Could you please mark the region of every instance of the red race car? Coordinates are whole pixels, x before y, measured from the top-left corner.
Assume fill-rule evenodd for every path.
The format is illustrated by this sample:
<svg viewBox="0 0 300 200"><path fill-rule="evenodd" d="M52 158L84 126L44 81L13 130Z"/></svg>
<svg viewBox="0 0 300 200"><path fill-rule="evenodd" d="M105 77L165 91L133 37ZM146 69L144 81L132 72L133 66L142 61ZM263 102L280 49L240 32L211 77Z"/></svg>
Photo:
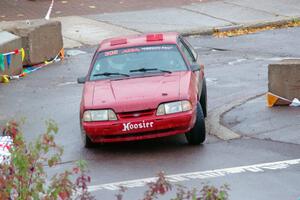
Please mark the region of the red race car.
<svg viewBox="0 0 300 200"><path fill-rule="evenodd" d="M192 144L200 144L204 142L206 136L205 129L205 119L207 112L207 102L206 87L204 75L204 67L198 64L198 57L196 52L188 42L178 33L155 33L129 36L104 40L99 46L94 55L87 76L78 78L78 83L85 83L80 108L80 122L83 140L85 147L92 147L94 143L102 143L141 140L169 136L177 134L185 134L188 142Z"/></svg>

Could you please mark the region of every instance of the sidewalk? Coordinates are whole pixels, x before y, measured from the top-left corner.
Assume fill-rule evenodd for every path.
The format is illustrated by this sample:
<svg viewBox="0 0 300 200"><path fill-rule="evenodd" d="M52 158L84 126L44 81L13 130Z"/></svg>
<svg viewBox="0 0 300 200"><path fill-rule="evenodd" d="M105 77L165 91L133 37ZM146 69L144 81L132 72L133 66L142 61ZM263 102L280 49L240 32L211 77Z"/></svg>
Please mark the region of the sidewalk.
<svg viewBox="0 0 300 200"><path fill-rule="evenodd" d="M87 45L95 45L105 38L136 33L146 32L167 31L177 31L187 34L197 34L212 33L213 30L223 30L232 29L245 26L255 26L264 24L277 23L288 20L299 19L300 15L300 0L266 0L262 1L258 0L218 0L220 1L206 0L201 2L194 0L168 0L163 3L159 4L160 1L156 0L142 3L136 0L105 3L101 1L92 0L88 1L84 4L79 0L72 1L72 5L68 7L71 3L67 1L56 1L51 16L53 20L60 20L62 23L65 48L72 48ZM47 10L50 1L40 1L39 6L46 7L42 10ZM7 10L11 9L13 1L4 0ZM28 8L28 0L19 0L20 7L25 5L25 1ZM37 9L35 2L31 2L33 11ZM74 16L58 17L64 14L71 15L73 10ZM114 11L125 11L127 12L102 13L106 10L107 12ZM63 14L59 12L59 8L64 9ZM5 12L1 11L0 16L5 16ZM140 10L146 8L156 8L158 9ZM171 8L164 8L168 5L174 6ZM132 9L139 9L136 11L127 11ZM38 16L44 15L37 11ZM6 7L0 7L0 11ZM103 14L92 14L98 12ZM34 14L29 15L34 18ZM20 15L20 19L25 18Z"/></svg>
<svg viewBox="0 0 300 200"><path fill-rule="evenodd" d="M54 17L60 17L74 15L79 16L91 14L95 14L117 12L131 11L135 10L150 9L166 7L176 7L193 3L194 2L199 2L200 0L164 0L165 1L157 0L147 0L145 1L137 0L74 0L54 0L54 4L53 9L51 16ZM0 0L0 21L26 20L42 18L46 15L48 9L51 3L51 0ZM206 0L202 0L200 1L208 1Z"/></svg>
<svg viewBox="0 0 300 200"><path fill-rule="evenodd" d="M103 39L109 37L144 32L167 31L178 31L182 33L189 34L211 33L215 29L223 30L245 26L256 26L262 24L276 23L288 20L297 19L300 17L300 1L296 0L267 0L263 1L257 0L226 0L224 1L210 1L199 3L194 3L186 6L182 6L175 8L162 8L158 9L123 12L104 14L78 16L74 16L55 18L62 22L63 26L64 43L66 48L71 48L83 45L96 45Z"/></svg>

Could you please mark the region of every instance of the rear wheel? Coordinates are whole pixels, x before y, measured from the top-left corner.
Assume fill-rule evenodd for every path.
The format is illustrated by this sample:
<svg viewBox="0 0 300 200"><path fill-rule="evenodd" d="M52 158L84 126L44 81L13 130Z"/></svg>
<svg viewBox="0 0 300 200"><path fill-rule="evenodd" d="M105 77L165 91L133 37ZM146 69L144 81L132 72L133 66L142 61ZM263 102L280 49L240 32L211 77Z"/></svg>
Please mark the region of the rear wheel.
<svg viewBox="0 0 300 200"><path fill-rule="evenodd" d="M196 122L193 128L187 133L186 132L186 137L189 144L196 145L198 145L204 142L206 138L205 121L201 105L198 102L197 107L197 113Z"/></svg>
<svg viewBox="0 0 300 200"><path fill-rule="evenodd" d="M199 101L201 105L203 111L204 117L207 117L207 89L206 84L206 80L205 78L203 79L202 90L200 98L200 101Z"/></svg>

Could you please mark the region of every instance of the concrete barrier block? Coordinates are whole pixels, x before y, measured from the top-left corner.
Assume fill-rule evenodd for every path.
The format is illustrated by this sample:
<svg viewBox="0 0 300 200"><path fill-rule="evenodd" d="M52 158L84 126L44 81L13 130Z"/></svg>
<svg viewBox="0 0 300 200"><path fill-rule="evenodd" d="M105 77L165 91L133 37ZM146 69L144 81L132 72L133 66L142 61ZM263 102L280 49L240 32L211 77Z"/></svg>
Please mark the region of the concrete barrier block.
<svg viewBox="0 0 300 200"><path fill-rule="evenodd" d="M269 92L292 101L295 97L296 98L300 99L300 59L287 59L280 62L274 64L270 64L268 67L268 77L269 81L268 84Z"/></svg>
<svg viewBox="0 0 300 200"><path fill-rule="evenodd" d="M0 33L0 53L4 54L15 50L17 49L21 49L22 47L22 41L20 37L12 34L8 32L3 31L1 32ZM21 54L17 54L19 55L11 55L11 62L9 66L8 68L8 66L6 56L4 60L5 66L5 71L1 71L0 69L0 75L17 75L21 73L22 73L22 67L23 69Z"/></svg>
<svg viewBox="0 0 300 200"><path fill-rule="evenodd" d="M25 22L26 21L8 22L4 22L0 23L0 27L4 30L12 33L21 37L22 39L22 45L25 50L26 55L23 65L32 65L40 63L50 59L53 59L59 52L63 47L63 43L61 27L61 22L57 21L49 21L42 19L37 20L33 20Z"/></svg>

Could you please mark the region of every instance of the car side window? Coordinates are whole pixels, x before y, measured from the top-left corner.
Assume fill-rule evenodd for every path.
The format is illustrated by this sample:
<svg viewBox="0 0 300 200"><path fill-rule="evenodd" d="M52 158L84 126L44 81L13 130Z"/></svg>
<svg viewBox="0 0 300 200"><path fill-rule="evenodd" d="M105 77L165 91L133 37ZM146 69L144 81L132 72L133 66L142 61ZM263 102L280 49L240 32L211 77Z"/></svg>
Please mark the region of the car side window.
<svg viewBox="0 0 300 200"><path fill-rule="evenodd" d="M197 58L197 54L193 47L190 45L190 43L183 38L182 41L183 39L183 41L189 49L193 56L196 62Z"/></svg>
<svg viewBox="0 0 300 200"><path fill-rule="evenodd" d="M179 45L181 49L189 61L190 63L194 63L195 61L195 59L191 52L185 44L180 40L179 41Z"/></svg>

